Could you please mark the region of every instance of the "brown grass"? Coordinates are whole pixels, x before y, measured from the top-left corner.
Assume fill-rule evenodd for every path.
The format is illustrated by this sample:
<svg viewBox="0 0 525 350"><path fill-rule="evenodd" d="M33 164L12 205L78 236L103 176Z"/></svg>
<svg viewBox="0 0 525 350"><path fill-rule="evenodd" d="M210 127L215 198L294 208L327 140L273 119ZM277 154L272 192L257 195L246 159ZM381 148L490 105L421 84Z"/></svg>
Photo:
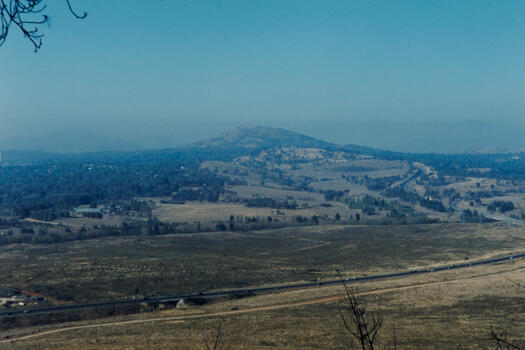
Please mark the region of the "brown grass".
<svg viewBox="0 0 525 350"><path fill-rule="evenodd" d="M143 322L137 319L104 320L105 326L74 328L82 325L67 325L70 329L4 345L11 349L185 349L202 349L205 335L212 336L219 318L224 319L225 343L232 349L265 349L278 348L301 349L341 349L350 339L346 337L338 317L337 300L340 287L326 287L276 294L271 294L233 301L228 301L182 311L178 310L145 314L138 317L149 321ZM428 275L365 283L358 285L363 297L373 308L381 308L385 314L386 324L381 337L381 345L386 347L392 340L392 324L395 324L400 349L472 349L488 348L491 344L488 337L491 324L501 328L506 327L519 338L525 339L522 331L525 327L525 291L517 288L514 281L525 281L525 262L521 260L508 263ZM34 330L18 330L19 333L38 331Z"/></svg>
<svg viewBox="0 0 525 350"><path fill-rule="evenodd" d="M289 210L283 209L278 210L281 214L277 216L277 210L270 208L263 208L247 207L243 204L229 203L188 202L184 204L160 204L152 213L162 221L171 222L196 222L198 221L202 223L223 221L227 223L231 215L243 217L247 216L265 218L271 216L281 221L294 221L297 215L309 217L314 215L334 217L338 213L346 218L353 212L342 203L332 203L333 206L328 208L322 207ZM303 193L303 196L308 194Z"/></svg>

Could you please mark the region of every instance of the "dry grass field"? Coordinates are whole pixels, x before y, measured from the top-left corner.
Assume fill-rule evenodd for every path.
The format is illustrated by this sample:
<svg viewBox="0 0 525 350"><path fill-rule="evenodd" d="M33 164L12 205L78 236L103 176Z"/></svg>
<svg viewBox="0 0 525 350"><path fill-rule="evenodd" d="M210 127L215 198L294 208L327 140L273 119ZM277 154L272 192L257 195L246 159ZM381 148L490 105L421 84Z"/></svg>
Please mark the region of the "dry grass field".
<svg viewBox="0 0 525 350"><path fill-rule="evenodd" d="M290 198L294 200L304 200L312 202L320 202L324 201L324 196L320 193L311 193L299 191L285 190L278 188L274 188L267 186L227 186L226 190L235 192L239 198L248 199L252 198L254 196L267 197L284 200Z"/></svg>
<svg viewBox="0 0 525 350"><path fill-rule="evenodd" d="M218 323L222 319L224 349L350 349L351 339L346 333L339 316L338 304L341 286L333 286L274 294L268 294L243 299L222 301L202 306L189 306L185 309L169 310L140 315L0 332L0 336L8 335L12 338L30 335L27 339L0 343L0 348L17 349L205 349L204 341L213 339ZM517 260L507 263L380 281L358 284L361 299L373 310L381 309L386 320L379 339L380 348L391 348L395 327L398 349L494 349L494 344L489 338L491 326L498 330L506 329L516 340L525 341L525 290L515 284L525 282L525 261Z"/></svg>
<svg viewBox="0 0 525 350"><path fill-rule="evenodd" d="M308 163L298 166L298 168L294 170L289 170L288 173L293 176L308 176L318 181L322 179L340 179L342 174L353 176L362 176L366 175L371 178L376 178L392 176L401 176L406 174L409 170L408 164L400 161L389 161L377 159L371 159L369 160L355 160L333 163L323 166Z"/></svg>
<svg viewBox="0 0 525 350"><path fill-rule="evenodd" d="M156 236L113 237L55 244L13 245L0 248L0 275L4 276L2 285L13 287L55 298L66 302L75 301L79 302L139 296L163 295L308 281L336 278L336 268L352 276L358 276L419 268L492 256L500 256L515 252L525 251L525 236L521 228L498 225L454 224L434 224L430 225L384 226L346 226L342 225L297 227L249 232L226 232Z"/></svg>
<svg viewBox="0 0 525 350"><path fill-rule="evenodd" d="M269 216L280 221L289 222L294 222L297 215L298 216L310 217L314 215L322 216L326 215L332 218L338 213L343 217L347 217L354 212L342 203L333 202L331 207L323 207L318 205L322 202L314 203L314 207L303 209L292 209L294 210L251 207L247 207L243 204L231 203L188 202L184 204L158 204L153 213L159 220L167 222L199 222L203 223L210 222L228 222L231 215L235 217L257 217L266 219ZM301 206L301 200L297 203Z"/></svg>
<svg viewBox="0 0 525 350"><path fill-rule="evenodd" d="M95 226L107 225L108 226L116 226L120 225L124 218L119 216L111 216L105 215L102 219L83 217L61 218L60 220L56 220L56 223L61 223L72 228L76 230L82 228L80 227L85 227L89 228Z"/></svg>

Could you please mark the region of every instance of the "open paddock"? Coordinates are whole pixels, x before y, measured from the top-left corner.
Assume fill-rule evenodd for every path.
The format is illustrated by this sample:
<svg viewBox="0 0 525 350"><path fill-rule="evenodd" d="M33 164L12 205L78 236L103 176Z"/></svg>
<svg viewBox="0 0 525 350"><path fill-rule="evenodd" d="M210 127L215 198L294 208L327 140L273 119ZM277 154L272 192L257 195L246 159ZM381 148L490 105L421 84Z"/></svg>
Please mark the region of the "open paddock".
<svg viewBox="0 0 525 350"><path fill-rule="evenodd" d="M310 217L314 215L322 216L327 215L333 218L338 212L341 216L348 217L353 213L350 209L342 203L331 202L332 207L327 207L317 206L312 208L302 209L275 209L263 207L248 207L240 203L219 203L197 202L187 202L184 204L159 204L152 212L159 220L169 222L199 222L203 223L216 222L228 222L232 214L234 218L257 217L261 219L265 219L269 216L282 222L293 222L297 216ZM302 202L298 201L299 205Z"/></svg>
<svg viewBox="0 0 525 350"><path fill-rule="evenodd" d="M9 284L4 286L17 288L66 302L74 301L81 302L140 296L165 295L300 282L338 278L335 270L339 269L349 276L359 276L408 270L503 255L525 251L525 238L520 227L507 227L502 225L452 224L433 224L429 225L387 226L345 226L337 225L298 227L238 233L228 232L150 236L113 237L55 244L26 244L0 247L0 273Z"/></svg>

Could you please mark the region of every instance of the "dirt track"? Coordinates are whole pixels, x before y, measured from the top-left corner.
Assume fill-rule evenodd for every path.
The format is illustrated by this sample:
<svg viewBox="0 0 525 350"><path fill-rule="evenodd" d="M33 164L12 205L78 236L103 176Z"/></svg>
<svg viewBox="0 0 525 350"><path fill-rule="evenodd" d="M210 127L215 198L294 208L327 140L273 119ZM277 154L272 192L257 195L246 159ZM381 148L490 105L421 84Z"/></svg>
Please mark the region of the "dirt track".
<svg viewBox="0 0 525 350"><path fill-rule="evenodd" d="M220 317L237 315L255 312L276 310L286 308L322 303L333 302L338 300L342 297L338 294L304 300L265 306L256 307L239 310L234 310L187 315L160 317L122 321L101 323L97 323L86 325L70 326L26 335L15 338L0 340L0 344L25 340L33 338L75 330L100 327L121 326L140 323L169 321L183 322L191 319ZM425 287L445 284L463 280L470 280L484 278L490 275L502 274L523 268L510 270L473 276L458 278L445 281L428 282L389 288L385 288L362 292L357 295L368 295L379 294L394 291L398 291Z"/></svg>

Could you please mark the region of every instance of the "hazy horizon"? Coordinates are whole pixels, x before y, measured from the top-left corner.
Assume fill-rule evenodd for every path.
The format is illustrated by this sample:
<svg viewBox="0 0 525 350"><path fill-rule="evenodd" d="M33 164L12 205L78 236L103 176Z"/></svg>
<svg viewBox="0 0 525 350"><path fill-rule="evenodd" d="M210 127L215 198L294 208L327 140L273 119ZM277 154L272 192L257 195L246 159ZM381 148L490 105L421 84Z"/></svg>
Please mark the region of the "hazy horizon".
<svg viewBox="0 0 525 350"><path fill-rule="evenodd" d="M255 124L210 125L205 128L186 130L185 137L179 137L165 133L158 133L152 136L125 135L118 137L110 133L103 133L87 129L67 129L17 138L0 139L0 150L40 150L50 152L71 153L91 151L135 151L151 149L176 148L217 136L226 131L239 126L252 126L281 128L340 145L352 144L386 150L419 153L454 153L484 151L492 152L499 151L525 151L525 144L521 141L525 128L521 124L493 123L474 121L448 122L438 122L430 124L414 123L394 123L387 121L371 121L340 125L320 123L316 124L291 125L275 124L271 125Z"/></svg>
<svg viewBox="0 0 525 350"><path fill-rule="evenodd" d="M453 152L471 148L502 147L525 147L520 134L525 134L525 23L522 19L525 3L520 1L358 2L279 1L218 3L213 1L163 2L151 8L137 1L76 0L73 7L90 13L84 21L73 19L63 2L48 3L53 26L43 29L45 34L43 48L34 55L31 45L14 30L0 51L0 61L4 66L0 88L0 142L36 138L64 130L85 130L101 136L133 143L138 149L175 147L211 137L239 125L258 125L284 128L340 144L350 143L400 151L425 152Z"/></svg>

